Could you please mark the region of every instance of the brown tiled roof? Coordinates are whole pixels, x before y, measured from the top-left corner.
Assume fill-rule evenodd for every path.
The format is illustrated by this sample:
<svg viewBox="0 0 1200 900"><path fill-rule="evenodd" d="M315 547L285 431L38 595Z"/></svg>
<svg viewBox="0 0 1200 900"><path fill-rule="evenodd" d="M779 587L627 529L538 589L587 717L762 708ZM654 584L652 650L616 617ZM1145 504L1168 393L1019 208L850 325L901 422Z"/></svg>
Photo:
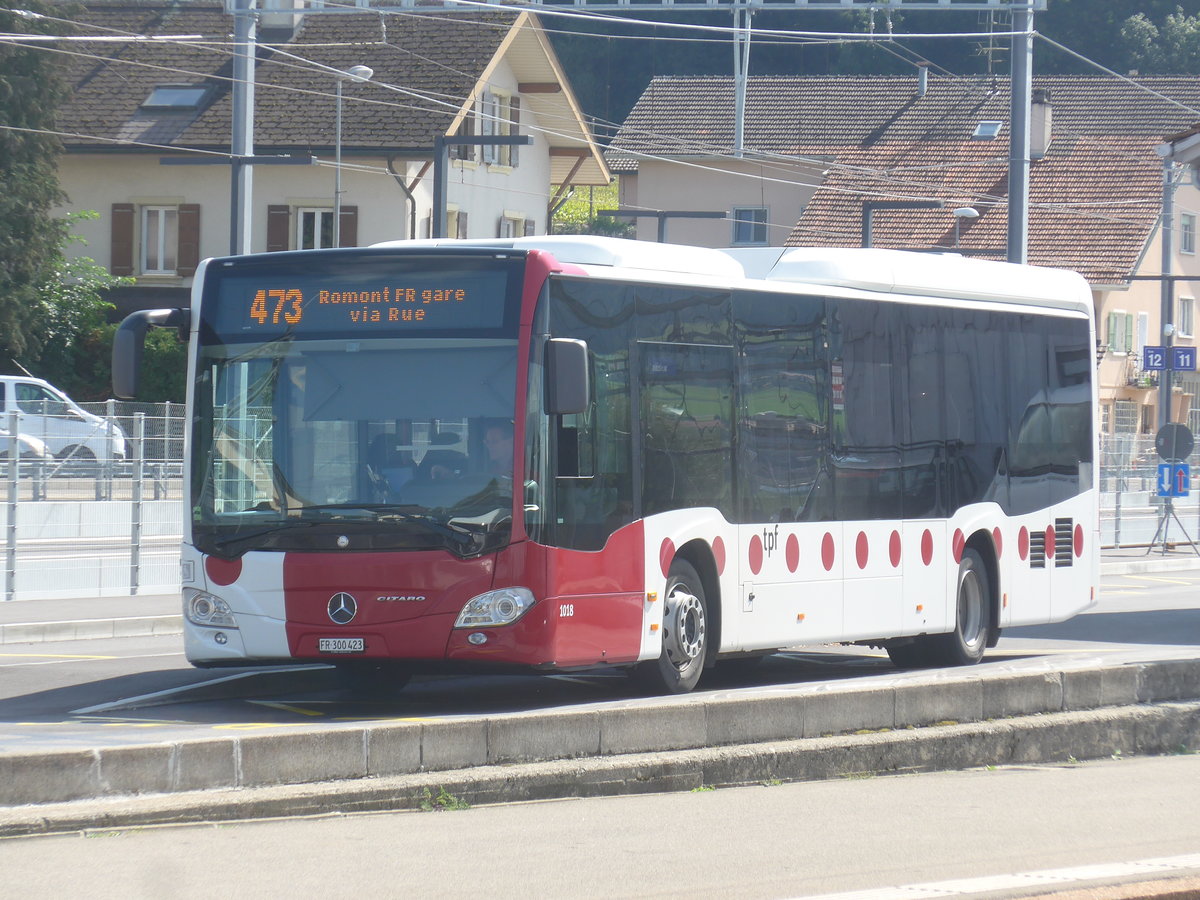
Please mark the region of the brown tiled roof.
<svg viewBox="0 0 1200 900"><path fill-rule="evenodd" d="M342 69L361 64L375 69L375 81L405 87L403 94L373 85L344 83L343 149L393 149L429 147L434 136L444 132L498 50L516 16L510 13L449 16L430 14L392 15L366 14L306 15L298 32L277 52L268 47L273 35L260 29L256 92L256 151L328 149L334 144L335 76L311 63ZM91 26L144 35L201 34L216 44L96 44L71 47L103 58L65 57L74 93L58 114L59 129L83 136L64 139L69 148L96 147L111 137L227 151L230 143L232 58L230 52L232 21L217 0L202 0L166 5L159 0L89 0L79 17L79 33L91 33ZM165 83L206 84L214 91L200 112L150 111L139 108L156 85Z"/></svg>
<svg viewBox="0 0 1200 900"><path fill-rule="evenodd" d="M935 210L878 210L871 221L874 246L927 248L954 244L954 207L974 206L982 215L960 221L959 247L965 252L1004 259L1007 240L1007 189L1009 98L1007 79L929 79L927 94L917 97L915 77L754 77L748 84L745 147L760 153L826 159L827 173L787 241L787 245L857 246L861 240L864 201L940 199L947 208ZM1162 76L1139 79L1166 100L1113 78L1054 76L1034 79L1034 89L1048 91L1053 117L1053 139L1046 157L1031 164L1028 256L1030 263L1075 268L1094 284L1119 283L1133 273L1156 224L1161 204L1161 160L1153 150L1168 135L1189 128L1200 116L1200 77ZM656 78L623 125L608 154L613 170L630 170L642 153L685 158L728 154L733 145L733 93L729 78ZM996 140L972 140L972 132L980 121L1004 122Z"/></svg>

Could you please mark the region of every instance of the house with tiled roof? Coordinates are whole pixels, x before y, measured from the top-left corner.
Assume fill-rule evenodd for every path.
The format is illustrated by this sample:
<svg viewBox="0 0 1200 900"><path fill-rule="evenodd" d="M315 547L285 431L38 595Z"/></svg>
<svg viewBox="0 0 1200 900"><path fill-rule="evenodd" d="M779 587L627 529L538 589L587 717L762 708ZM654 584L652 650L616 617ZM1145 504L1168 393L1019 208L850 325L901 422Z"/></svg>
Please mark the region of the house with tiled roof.
<svg viewBox="0 0 1200 900"><path fill-rule="evenodd" d="M860 246L868 230L872 246L1006 258L1010 96L1006 78L913 77L750 77L742 149L735 147L733 80L726 78L654 78L608 150L611 167L621 173L622 206L679 211L702 209L724 211L725 220L679 219L670 223L670 238L713 246ZM1099 335L1102 428L1106 431L1154 432L1158 398L1153 374L1142 370L1142 347L1161 343L1160 286L1161 260L1163 161L1155 148L1196 123L1200 106L1200 78L1148 76L1134 84L1111 77L1034 77L1027 262L1078 270L1092 285ZM1195 246L1200 190L1175 173L1172 272L1200 275ZM1196 344L1195 308L1200 282L1178 281L1175 300L1176 345ZM1200 382L1195 373L1177 373L1173 415L1200 427ZM640 225L641 236L650 237L654 219Z"/></svg>
<svg viewBox="0 0 1200 900"><path fill-rule="evenodd" d="M546 233L556 186L607 184L611 176L537 17L524 11L448 15L431 12L282 13L263 13L258 20L254 140L254 157L289 157L301 164L253 165L249 234L253 252L331 246L335 230L343 247L429 235L433 204L434 146L437 137L530 136L532 144L457 146L447 167L446 230L450 236L486 237ZM178 304L200 259L231 252L232 21L221 0L87 0L75 15L75 35L104 36L104 43L75 42L58 50L71 91L56 120L66 151L60 161L60 182L69 199L66 210L97 210L101 217L78 226L89 255L138 283L116 293L119 308ZM341 77L341 194L335 204L338 75L358 65L374 70L367 82ZM122 36L180 37L175 41L119 41Z"/></svg>

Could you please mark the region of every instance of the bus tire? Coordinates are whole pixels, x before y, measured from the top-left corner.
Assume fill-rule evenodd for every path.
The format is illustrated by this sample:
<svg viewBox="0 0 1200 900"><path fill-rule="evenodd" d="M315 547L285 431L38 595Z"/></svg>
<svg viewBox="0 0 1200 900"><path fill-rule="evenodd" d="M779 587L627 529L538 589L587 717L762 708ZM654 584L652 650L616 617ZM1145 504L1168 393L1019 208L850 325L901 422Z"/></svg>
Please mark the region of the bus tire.
<svg viewBox="0 0 1200 900"><path fill-rule="evenodd" d="M956 616L954 630L945 634L925 635L886 647L893 664L901 668L974 665L981 660L987 647L991 626L992 611L991 592L987 569L981 554L973 548L966 548L960 561L956 584Z"/></svg>
<svg viewBox="0 0 1200 900"><path fill-rule="evenodd" d="M696 686L704 669L709 649L710 624L707 601L702 581L696 569L686 560L677 558L671 564L664 593L664 608L662 630L663 649L658 659L640 663L634 673L648 690L655 693L681 694L689 692Z"/></svg>
<svg viewBox="0 0 1200 900"><path fill-rule="evenodd" d="M370 697L385 697L399 694L411 679L412 673L410 668L400 663L357 660L335 664L339 681L343 689L358 695Z"/></svg>

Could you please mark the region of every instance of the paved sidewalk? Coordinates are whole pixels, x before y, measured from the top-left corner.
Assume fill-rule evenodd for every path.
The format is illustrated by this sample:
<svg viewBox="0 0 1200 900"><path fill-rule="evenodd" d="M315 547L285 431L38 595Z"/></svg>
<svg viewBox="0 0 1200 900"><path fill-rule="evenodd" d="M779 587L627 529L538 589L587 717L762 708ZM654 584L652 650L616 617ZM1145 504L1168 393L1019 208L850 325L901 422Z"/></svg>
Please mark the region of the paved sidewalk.
<svg viewBox="0 0 1200 900"><path fill-rule="evenodd" d="M179 594L173 593L130 596L90 597L65 599L0 601L0 645L94 638L127 637L181 633L182 626ZM1174 545L1164 553L1161 546L1148 553L1146 546L1108 550L1103 553L1101 569L1104 576L1150 572L1200 570L1200 556L1188 545Z"/></svg>

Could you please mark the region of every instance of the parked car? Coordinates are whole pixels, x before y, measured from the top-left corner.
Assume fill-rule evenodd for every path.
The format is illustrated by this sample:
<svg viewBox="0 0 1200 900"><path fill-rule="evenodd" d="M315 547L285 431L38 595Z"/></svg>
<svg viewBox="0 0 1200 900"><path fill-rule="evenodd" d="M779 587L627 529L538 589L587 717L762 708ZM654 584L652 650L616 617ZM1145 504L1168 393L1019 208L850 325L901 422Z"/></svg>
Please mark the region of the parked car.
<svg viewBox="0 0 1200 900"><path fill-rule="evenodd" d="M54 459L44 441L30 435L18 433L19 457L22 462L36 462ZM0 463L6 462L9 457L11 443L10 438L10 433L6 428L0 427Z"/></svg>
<svg viewBox="0 0 1200 900"><path fill-rule="evenodd" d="M80 467L91 468L98 464L123 461L126 455L126 435L118 425L82 409L62 391L40 379L24 376L0 376L0 426L7 427L9 411L16 411L20 435L38 439L54 457Z"/></svg>

